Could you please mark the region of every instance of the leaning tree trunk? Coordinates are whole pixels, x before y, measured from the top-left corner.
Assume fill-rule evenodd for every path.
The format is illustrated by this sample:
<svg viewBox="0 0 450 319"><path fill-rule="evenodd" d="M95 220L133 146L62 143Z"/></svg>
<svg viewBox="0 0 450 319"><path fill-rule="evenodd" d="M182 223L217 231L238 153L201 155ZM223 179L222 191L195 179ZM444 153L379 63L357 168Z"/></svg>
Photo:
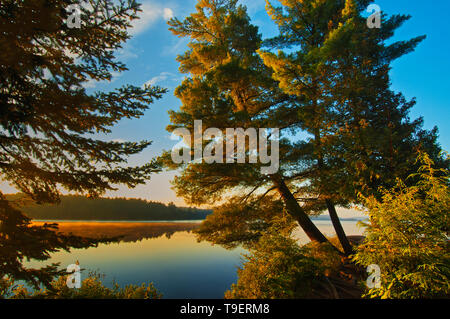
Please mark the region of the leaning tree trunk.
<svg viewBox="0 0 450 319"><path fill-rule="evenodd" d="M273 176L272 180L276 188L283 200L286 206L288 213L296 219L311 241L314 241L322 243L327 242L329 241L315 225L308 216L299 204L287 186L285 182L281 176Z"/></svg>
<svg viewBox="0 0 450 319"><path fill-rule="evenodd" d="M335 207L332 201L328 199L327 198L326 203L332 223L338 238L344 250L345 255L349 256L350 255L354 253L353 248L348 239L343 228L339 218L336 211Z"/></svg>
<svg viewBox="0 0 450 319"><path fill-rule="evenodd" d="M332 223L338 238L344 251L345 255L350 256L353 252L352 247L347 237L337 214L335 207L333 203L330 199L326 199L326 203ZM322 151L322 147L320 130L316 129L314 134L316 147L318 152L318 159L317 157L319 171L322 173L323 168L325 167L324 162Z"/></svg>

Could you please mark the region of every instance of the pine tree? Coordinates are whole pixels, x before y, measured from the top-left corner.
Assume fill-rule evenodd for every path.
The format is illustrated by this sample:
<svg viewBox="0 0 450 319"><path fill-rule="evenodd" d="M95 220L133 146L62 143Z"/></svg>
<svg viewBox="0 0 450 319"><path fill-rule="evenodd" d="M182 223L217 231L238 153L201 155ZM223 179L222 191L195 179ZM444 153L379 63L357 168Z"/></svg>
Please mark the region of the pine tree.
<svg viewBox="0 0 450 319"><path fill-rule="evenodd" d="M429 147L437 157L436 131L428 132L421 129L421 120L409 121L407 115L414 102L408 102L400 95L389 91L389 62L412 50L424 37L388 45L384 44L408 16L393 16L383 22L383 29L369 30L361 14L370 1L282 1L283 8L276 8L268 4L268 12L280 27L280 36L263 42L269 48L287 48L289 53L260 50L261 39L242 7L238 7L235 1L212 1L199 1L196 12L182 21L173 18L170 23L172 32L180 37L191 37L190 50L177 58L181 65L180 70L190 75L175 92L182 102L181 111L171 113L172 125L168 127L169 131L182 127L192 132L194 119L202 119L205 127L227 128L274 127L297 136L306 133L307 137L298 141L294 138L280 140L280 170L277 174L263 175L259 173L260 164L236 164L232 165L197 163L182 166L182 174L173 181L178 194L193 204L213 204L226 198L227 203L214 214L227 217L226 231L217 231L218 218L211 216L199 231L201 237L232 245L240 236L244 240L257 237L254 230L267 227L267 200L262 210L257 207L262 199L273 200L274 214L280 214L285 210L295 218L312 241L324 242L328 241L309 219L308 214L319 214L327 208L346 255L353 252L340 223L335 207L357 203L357 194L363 190L373 192L379 184L370 186L374 176L387 183L406 172L405 158L413 159L417 148ZM236 221L237 228L232 230L232 216L240 219L249 208L255 212L254 220L265 221L255 224ZM399 153L390 157L385 141L390 139ZM390 159L395 170L385 171L384 165ZM361 162L369 168L356 173L355 168L361 168ZM166 165L179 168L171 162L166 153ZM282 209L274 203L280 200L284 203ZM364 149L369 156L362 157L360 149Z"/></svg>
<svg viewBox="0 0 450 319"><path fill-rule="evenodd" d="M63 0L43 0L29 1L4 0L0 7L0 129L0 172L2 181L8 182L37 203L58 203L60 191L64 189L94 197L114 188L118 183L132 187L143 183L159 168L154 162L136 167L130 167L126 163L129 156L140 152L149 145L150 141L132 142L116 142L96 139L94 133L108 134L112 126L123 118L139 118L150 104L164 93L164 89L149 86L142 88L128 85L111 92L88 93L84 86L89 81L111 81L112 73L126 70L125 65L115 59L115 53L130 36L127 32L131 21L137 18L139 6L134 0L117 2L109 1L91 0L87 6L80 6L80 28L70 28L68 21L72 12L66 10L71 2ZM31 270L32 275L18 266L23 258L48 257L48 252L69 247L66 240L51 233L52 228L29 228L30 220L18 212L2 195L0 248L4 251L9 251L11 237L25 244L35 241L31 248L16 255L2 254L2 275L7 274L24 278L44 279L48 283L49 275L55 269L43 269L39 275L35 274L39 270Z"/></svg>
<svg viewBox="0 0 450 319"><path fill-rule="evenodd" d="M388 185L397 177L407 175L418 150L428 148L438 157L439 147L436 142L436 130L429 132L422 130L422 120L410 121L407 113L415 101L407 102L402 95L389 91L389 77L390 63L395 59L412 51L425 37L419 37L386 45L394 32L410 16L396 15L384 19L381 29L369 29L361 13L371 1L303 1L287 0L280 3L284 6L277 8L268 3L268 13L279 26L280 35L266 42L272 48L287 48L289 52L262 51L261 55L266 65L274 69L274 76L285 93L292 94L306 102L298 109L301 120L301 128L309 134L312 151L312 173L308 178L309 183L302 192L325 202L338 237L347 254L352 251L336 212L335 205L344 206L358 202L357 193L375 193L381 184Z"/></svg>
<svg viewBox="0 0 450 319"><path fill-rule="evenodd" d="M182 102L181 111L171 113L172 124L168 128L169 132L179 128L187 128L192 134L194 121L201 118L204 127L220 128L225 134L226 128L281 128L285 130L295 129L297 124L297 100L280 91L276 82L271 77L271 70L265 66L257 53L261 43L261 38L256 27L251 24L244 7L237 5L235 0L224 1L210 0L198 1L197 12L190 15L183 22L173 18L169 23L173 33L181 37L190 37L189 50L178 58L180 70L190 75L176 90L176 95ZM260 172L261 163L227 165L218 163L208 164L204 161L180 165L183 169L181 176L176 177L174 182L177 194L192 204L211 204L224 199L225 194L244 194L229 199L230 207L234 204L244 211L272 193L277 193L273 200L281 199L284 203L287 212L293 216L311 239L320 242L327 242L326 238L312 222L308 216L309 211L298 204L290 187L296 188L296 179L300 178L293 169L299 165L295 158L306 151L296 148L289 140L285 139L280 142L281 154L281 169L277 174L265 175ZM170 160L170 153L165 153L166 165L176 168L181 167ZM246 157L250 156L249 145L246 145ZM273 213L280 213L279 206Z"/></svg>

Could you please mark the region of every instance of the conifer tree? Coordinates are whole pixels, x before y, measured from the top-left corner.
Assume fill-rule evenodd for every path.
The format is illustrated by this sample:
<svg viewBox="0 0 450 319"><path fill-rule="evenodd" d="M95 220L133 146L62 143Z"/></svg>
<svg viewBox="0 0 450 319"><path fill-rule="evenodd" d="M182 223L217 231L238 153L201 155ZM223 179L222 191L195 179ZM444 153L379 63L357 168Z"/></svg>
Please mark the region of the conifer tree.
<svg viewBox="0 0 450 319"><path fill-rule="evenodd" d="M197 12L190 15L183 22L173 18L169 23L173 33L181 37L190 37L189 50L178 57L181 71L189 75L174 93L183 103L179 112L171 112L172 125L168 127L169 132L179 128L186 128L193 134L195 119L202 119L204 128L211 127L219 128L225 132L226 128L280 128L284 130L295 130L297 123L297 100L279 90L277 83L271 78L271 70L265 66L257 53L261 43L261 37L256 27L252 25L244 7L238 6L236 0L200 0L197 5ZM300 206L288 184L295 188L296 180L300 178L292 168L299 165L294 157L305 151L295 147L288 139L280 140L281 166L279 173L268 175L260 174L261 163L224 164L218 163L208 164L204 161L178 165L173 164L167 152L164 157L167 165L176 168L183 167L182 175L175 178L174 182L177 193L190 203L197 204L212 204L223 199L227 192L238 195L229 199L229 209L234 203L239 202L237 209L245 211L247 207L258 210L254 202L259 202L266 196L273 197L274 214L280 213L279 200L283 201L288 213L292 215L312 240L326 242L326 238L312 222L308 216L309 210ZM250 155L249 145L246 145L246 157ZM269 211L265 205L263 212Z"/></svg>
<svg viewBox="0 0 450 319"><path fill-rule="evenodd" d="M148 141L123 143L102 141L87 135L95 133L110 133L110 127L123 118L135 118L141 116L150 104L165 91L158 88L125 86L112 92L99 92L89 95L83 85L90 80L111 80L113 72L126 71L126 66L115 59L114 53L129 36L126 30L130 25L130 19L135 19L139 7L133 0L116 6L109 0L111 10L106 11L102 1L90 1L97 10L81 7L81 28L71 28L65 23L70 13L66 9L68 2L59 0L40 0L36 1L6 1L2 3L0 27L1 31L0 42L3 49L0 56L0 103L1 107L0 166L2 177L22 192L40 202L57 201L59 186L71 191L84 192L94 196L113 188L112 184L123 184L134 186L145 181L156 167L150 164L139 167L119 167L127 162L127 157L140 152L149 145Z"/></svg>
<svg viewBox="0 0 450 319"><path fill-rule="evenodd" d="M423 40L423 36L387 45L395 30L410 17L405 15L384 16L381 29L369 29L362 13L371 1L303 1L288 0L280 2L284 5L278 9L267 2L268 13L279 26L280 35L266 42L272 48L288 48L290 53L265 51L260 53L266 65L274 70L274 77L279 83L284 92L295 95L305 101L299 110L302 121L302 129L309 133L315 174L309 176L304 192L325 202L337 234L347 254L352 251L336 212L335 206L358 202L357 193L374 194L380 185L389 186L400 176L407 176L419 149L430 151L437 157L440 149L436 142L436 129L430 132L422 130L422 118L411 122L408 117L408 111L416 102L407 100L401 95L390 91L389 71L392 60L412 51Z"/></svg>
<svg viewBox="0 0 450 319"><path fill-rule="evenodd" d="M0 125L0 173L2 181L9 183L37 203L53 203L59 201L59 193L63 189L95 197L122 184L132 187L145 182L159 167L153 162L135 168L126 164L129 156L140 152L150 145L150 141L132 142L107 141L96 138L94 134L107 134L120 119L140 117L152 102L166 91L160 88L147 86L143 88L127 85L110 92L89 93L85 88L87 81L108 81L112 79L112 73L126 71L126 66L115 58L115 53L130 36L127 31L140 9L138 4L133 0L128 1L90 0L87 5L79 5L79 28L70 25L69 21L74 13L67 9L72 2L64 0L6 0L1 2L0 11ZM47 283L57 268L37 270L23 269L20 265L24 258L46 259L52 251L71 248L77 240L61 237L54 233L54 227L30 227L30 220L8 202L5 196L0 195L0 238L1 260L0 277L6 274L37 283L41 280ZM79 240L79 245L92 245ZM20 243L17 248L12 242ZM14 252L12 246L19 249Z"/></svg>
<svg viewBox="0 0 450 319"><path fill-rule="evenodd" d="M181 165L182 174L174 180L177 193L191 203L213 205L218 201L228 201L199 228L200 237L230 245L242 239L256 238L255 229L260 230L270 225L267 216L270 201L274 205L273 214L287 212L295 218L311 240L321 242L328 241L307 216L328 210L341 243L347 255L353 252L337 215L335 206L347 206L358 201L357 194L362 191L374 192L384 180L387 184L406 171L418 148L429 148L437 157L440 149L436 142L436 131L429 132L421 129L421 120L411 121L407 118L408 110L415 104L389 90L389 65L396 58L413 50L423 37L388 45L384 44L408 17L400 16L385 17L381 30L368 29L362 13L370 1L281 1L283 7L275 8L268 3L268 12L280 27L280 36L264 42L266 50L261 50L261 39L242 7L236 5L236 1L205 1L198 2L197 11L183 21L173 19L169 23L174 34L183 37L190 37L189 50L178 58L181 71L190 75L175 92L182 102L181 111L171 113L169 132L181 127L193 132L194 119L203 119L204 127L231 128L269 127L280 128L284 137L280 142L280 170L277 174L265 175L259 173L260 164L189 163ZM253 213L252 222L242 216L251 209ZM392 141L391 149L398 149L398 154L390 153L387 141ZM286 48L290 51L273 53L272 48ZM176 168L181 166L174 165L166 153L166 164ZM243 218L246 222L236 221L234 230L232 218ZM393 169L386 171L385 166L390 159ZM217 223L226 223L225 230L218 227ZM257 207L264 198L264 207ZM299 140L299 134L307 137ZM232 194L231 198L223 198L228 194Z"/></svg>

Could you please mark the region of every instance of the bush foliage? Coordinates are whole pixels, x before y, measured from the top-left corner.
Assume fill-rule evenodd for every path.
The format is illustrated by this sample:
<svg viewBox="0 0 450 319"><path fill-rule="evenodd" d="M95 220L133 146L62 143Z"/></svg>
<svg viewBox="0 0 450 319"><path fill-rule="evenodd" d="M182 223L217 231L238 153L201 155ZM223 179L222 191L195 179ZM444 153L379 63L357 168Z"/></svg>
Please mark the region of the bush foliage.
<svg viewBox="0 0 450 319"><path fill-rule="evenodd" d="M52 282L50 288L45 288L32 292L22 285L16 285L14 281L6 278L0 279L0 298L23 299L158 299L162 298L162 293L161 295L151 282L147 285L143 283L141 286L133 285L128 285L122 288L115 282L112 288L105 287L101 280L101 275L93 274L82 281L80 289L71 289L67 287L66 281L66 277L62 276Z"/></svg>
<svg viewBox="0 0 450 319"><path fill-rule="evenodd" d="M231 289L225 293L225 298L234 299L275 299L298 298L309 298L318 297L315 293L317 289L322 290L326 280L326 274L333 273L340 264L339 254L328 243L318 244L314 246L308 245L300 246L292 235L293 223L287 225L282 222L274 224L259 240L250 250L251 254L245 255L246 261L242 268L238 269L238 282L232 285Z"/></svg>
<svg viewBox="0 0 450 319"><path fill-rule="evenodd" d="M365 241L359 248L354 260L361 265L366 267L371 264L378 264L381 270L381 287L370 289L365 296L372 298L419 298L448 297L450 293L450 260L448 234L450 223L449 215L450 207L449 176L448 170L437 169L433 168L434 163L427 154L420 154L417 161L422 165L417 173L409 177L415 180L415 185L408 187L400 179L393 190L383 190L382 200L378 200L372 197L365 198L371 221L367 224L367 236Z"/></svg>

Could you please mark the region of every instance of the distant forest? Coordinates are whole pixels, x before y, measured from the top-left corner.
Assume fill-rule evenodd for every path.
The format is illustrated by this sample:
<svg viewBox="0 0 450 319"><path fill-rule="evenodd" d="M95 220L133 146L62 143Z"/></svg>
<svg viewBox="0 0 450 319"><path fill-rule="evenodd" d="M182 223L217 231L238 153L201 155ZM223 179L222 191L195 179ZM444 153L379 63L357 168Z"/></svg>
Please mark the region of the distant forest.
<svg viewBox="0 0 450 319"><path fill-rule="evenodd" d="M33 219L48 220L97 220L122 221L126 220L133 221L191 220L196 220L205 219L207 215L211 214L212 210L194 208L178 207L171 203L167 205L163 203L143 200L139 199L115 198L104 198L92 199L82 196L71 195L67 196L62 196L60 203L51 205L25 205L20 207L27 216ZM18 199L17 194L10 197Z"/></svg>

